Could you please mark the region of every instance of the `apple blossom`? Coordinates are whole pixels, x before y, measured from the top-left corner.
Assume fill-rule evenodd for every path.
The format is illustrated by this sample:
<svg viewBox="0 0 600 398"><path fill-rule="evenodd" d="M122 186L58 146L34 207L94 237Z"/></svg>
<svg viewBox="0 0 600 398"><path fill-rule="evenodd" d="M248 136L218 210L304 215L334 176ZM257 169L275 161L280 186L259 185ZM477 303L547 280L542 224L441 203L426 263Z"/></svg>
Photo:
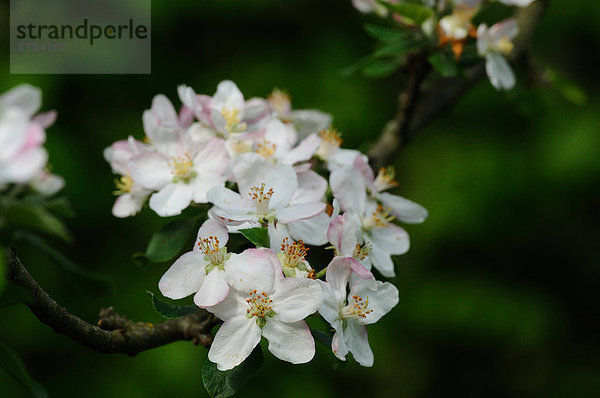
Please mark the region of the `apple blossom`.
<svg viewBox="0 0 600 398"><path fill-rule="evenodd" d="M275 271L274 278L257 281L253 289L231 290L228 296L221 302L206 309L224 322L216 334L208 355L209 360L217 364L218 370L229 370L240 364L247 358L263 336L269 341L268 349L279 359L296 364L305 363L311 360L315 353L314 340L307 325L303 319L317 311L323 302L322 292L318 282L307 278L284 278L277 257L270 249L254 249L266 260L271 262Z"/></svg>
<svg viewBox="0 0 600 398"><path fill-rule="evenodd" d="M509 54L514 47L512 41L518 34L518 27L515 19L510 19L495 24L488 28L487 24L482 24L478 27L477 34L477 48L480 55L486 58L486 71L492 85L499 90L506 90L512 88L515 84L516 80L513 72L505 56Z"/></svg>
<svg viewBox="0 0 600 398"><path fill-rule="evenodd" d="M352 266L353 259L345 257L336 257L327 268L326 282L319 281L323 289L323 305L319 308L319 312L335 331L332 341L332 351L340 360L344 360L349 351L360 365L369 367L373 365L374 359L372 351L369 345L366 325L375 323L395 306L399 301L397 288L389 282L376 281L374 288L371 280L356 275ZM349 294L347 289L349 283Z"/></svg>
<svg viewBox="0 0 600 398"><path fill-rule="evenodd" d="M228 240L227 228L210 219L205 221L199 230L197 240L192 251L184 254L175 262L163 276L159 283L159 289L164 296L174 299L178 299L194 294L194 303L200 307L205 308L216 304L224 300L229 293L231 287L242 290L247 290L263 280L272 280L274 271L271 261L255 249L249 249L239 254L228 253L225 246Z"/></svg>

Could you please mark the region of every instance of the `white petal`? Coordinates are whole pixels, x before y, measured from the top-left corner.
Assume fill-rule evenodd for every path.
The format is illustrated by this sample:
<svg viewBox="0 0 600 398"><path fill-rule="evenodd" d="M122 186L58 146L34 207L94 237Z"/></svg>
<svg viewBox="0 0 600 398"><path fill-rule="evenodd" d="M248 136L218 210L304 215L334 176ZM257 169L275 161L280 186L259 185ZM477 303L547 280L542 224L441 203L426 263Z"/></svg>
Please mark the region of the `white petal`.
<svg viewBox="0 0 600 398"><path fill-rule="evenodd" d="M213 188L218 187L222 187L225 182L225 177L215 174L198 174L188 185L193 192L193 196L192 200L196 203L208 203L207 195L209 191Z"/></svg>
<svg viewBox="0 0 600 398"><path fill-rule="evenodd" d="M381 228L375 228L369 232L371 242L376 244L378 248L379 248L390 254L396 255L400 255L405 253L409 250L410 244L408 233L402 228L393 224L389 224L388 226Z"/></svg>
<svg viewBox="0 0 600 398"><path fill-rule="evenodd" d="M290 236L288 226L285 224L279 223L276 225L271 221L268 225L268 229L270 248L275 252L279 252L282 244L285 238L295 240Z"/></svg>
<svg viewBox="0 0 600 398"><path fill-rule="evenodd" d="M277 220L282 223L288 223L299 220L308 219L317 215L324 212L326 206L325 203L305 203L307 204L302 204L290 206L276 210Z"/></svg>
<svg viewBox="0 0 600 398"><path fill-rule="evenodd" d="M11 89L0 96L0 108L6 108L13 107L22 109L29 116L33 116L40 107L41 103L42 92L39 88L26 84L22 84Z"/></svg>
<svg viewBox="0 0 600 398"><path fill-rule="evenodd" d="M346 339L346 343L349 350L352 354L355 360L361 365L366 367L370 367L373 365L374 359L373 353L369 345L367 331L364 325L359 324L356 322L349 321L347 324L344 335Z"/></svg>
<svg viewBox="0 0 600 398"><path fill-rule="evenodd" d="M116 200L112 209L112 213L115 217L122 218L129 217L134 215L138 213L141 209L148 195L148 191L144 191L143 193L130 193L119 196Z"/></svg>
<svg viewBox="0 0 600 398"><path fill-rule="evenodd" d="M307 161L313 157L317 150L321 142L321 140L316 134L312 134L300 142L297 146L288 152L283 161L288 164L295 164L300 162Z"/></svg>
<svg viewBox="0 0 600 398"><path fill-rule="evenodd" d="M223 301L227 296L230 290L225 278L225 272L215 268L208 273L204 279L202 284L194 297L194 303L201 308L211 307Z"/></svg>
<svg viewBox="0 0 600 398"><path fill-rule="evenodd" d="M189 296L193 293L197 292L200 287L205 276L205 268L206 262L203 257L192 252L188 252L181 256L167 271L162 277L159 282L159 289L164 296L173 299L178 299Z"/></svg>
<svg viewBox="0 0 600 398"><path fill-rule="evenodd" d="M391 258L391 255L376 245L378 244L372 241L370 242L372 249L369 254L372 264L383 276L388 277L394 277L395 275L393 262Z"/></svg>
<svg viewBox="0 0 600 398"><path fill-rule="evenodd" d="M181 183L169 183L158 192L153 194L150 198L149 207L156 212L159 216L164 217L172 216L180 214L182 210L189 206L192 200L193 191L187 184Z"/></svg>
<svg viewBox="0 0 600 398"><path fill-rule="evenodd" d="M202 148L194 159L194 167L198 173L207 174L211 174L222 175L228 168L231 161L224 140L217 138L213 138L202 145Z"/></svg>
<svg viewBox="0 0 600 398"><path fill-rule="evenodd" d="M229 284L237 290L246 293L256 289L260 291L271 292L273 289L273 284L275 271L273 265L274 260L272 255L265 251L252 249L248 249L239 254L233 254L225 264L225 276Z"/></svg>
<svg viewBox="0 0 600 398"><path fill-rule="evenodd" d="M2 150L0 153L0 161L6 161L18 155L26 145L28 138L28 132L30 121L26 114L23 110L16 108L8 108L2 112L0 119L0 147Z"/></svg>
<svg viewBox="0 0 600 398"><path fill-rule="evenodd" d="M328 266L326 273L326 282L331 287L332 291L335 296L336 302L341 303L346 299L346 288L352 269L352 262L350 258L346 257L335 257Z"/></svg>
<svg viewBox="0 0 600 398"><path fill-rule="evenodd" d="M251 202L242 198L238 193L223 187L213 187L207 194L207 200L211 203L228 213L245 214L251 209Z"/></svg>
<svg viewBox="0 0 600 398"><path fill-rule="evenodd" d="M217 108L220 112L224 109L230 110L237 109L243 112L244 108L244 99L243 95L235 83L229 80L225 80L220 82L217 87L217 91L213 97L213 106Z"/></svg>
<svg viewBox="0 0 600 398"><path fill-rule="evenodd" d="M349 297L355 294L366 300L368 296L368 310L372 310L361 323L367 324L371 324L376 322L383 316L389 312L392 308L396 306L399 300L399 293L397 288L392 283L377 281L377 285L375 290L372 289L365 284L361 286L357 285L353 286L350 292Z"/></svg>
<svg viewBox="0 0 600 398"><path fill-rule="evenodd" d="M280 164L282 165L276 165L266 176L262 182L265 182L266 189L273 188L274 192L269 203L269 209L278 209L282 208L288 204L293 196L298 186L297 176L293 168L288 165Z"/></svg>
<svg viewBox="0 0 600 398"><path fill-rule="evenodd" d="M297 131L300 138L306 137L313 133L317 133L322 130L327 129L331 124L332 120L332 116L317 110L297 110L291 112L290 117Z"/></svg>
<svg viewBox="0 0 600 398"><path fill-rule="evenodd" d="M340 309L344 306L344 296L341 301L340 301L338 296L332 288L331 284L319 280L316 281L321 285L324 302L318 310L318 311L328 323L333 324L339 317L339 313Z"/></svg>
<svg viewBox="0 0 600 398"><path fill-rule="evenodd" d="M298 187L294 194L290 203L295 204L319 202L323 200L327 189L327 181L317 173L311 170L297 174L298 180Z"/></svg>
<svg viewBox="0 0 600 398"><path fill-rule="evenodd" d="M162 188L167 184L172 181L173 177L170 170L168 158L161 154L157 153L143 153L131 159L128 166L132 178L136 184L138 184L147 189L154 190L158 190Z"/></svg>
<svg viewBox="0 0 600 398"><path fill-rule="evenodd" d="M276 313L275 318L283 322L295 322L303 319L316 312L323 302L322 292L319 283L311 279L303 278L286 278L279 281L274 294L270 297L273 301L273 309Z"/></svg>
<svg viewBox="0 0 600 398"><path fill-rule="evenodd" d="M240 195L247 196L250 191L250 187L258 185L262 182L266 183L265 179L274 166L260 155L251 151L250 153L243 153L236 158L233 167L233 174L238 185Z"/></svg>
<svg viewBox="0 0 600 398"><path fill-rule="evenodd" d="M216 221L211 219L207 219L201 226L198 231L196 242L194 246L193 251L199 254L201 253L198 243L203 239L213 236L217 238L219 242L219 248L225 247L228 241L229 235L226 227Z"/></svg>
<svg viewBox="0 0 600 398"><path fill-rule="evenodd" d="M512 88L515 85L516 81L514 74L510 66L504 57L500 54L495 53L486 54L486 71L491 82L494 87L499 90L508 89Z"/></svg>
<svg viewBox="0 0 600 398"><path fill-rule="evenodd" d="M208 359L217 364L218 369L222 371L229 370L242 363L250 354L256 345L260 342L261 336L261 330L254 320L243 316L237 317L225 322L217 332L208 354Z"/></svg>
<svg viewBox="0 0 600 398"><path fill-rule="evenodd" d="M331 222L328 228L327 234L328 240L336 249L339 256L351 257L353 254L358 242L358 235L360 231L360 226L355 222L356 218L350 216L349 212L345 214L335 217Z"/></svg>
<svg viewBox="0 0 600 398"><path fill-rule="evenodd" d="M422 223L428 216L428 211L422 206L418 204L400 196L389 194L388 192L377 195L377 199L381 202L384 207L390 208L391 212L397 219L406 223Z"/></svg>
<svg viewBox="0 0 600 398"><path fill-rule="evenodd" d="M43 171L47 161L48 155L45 149L41 147L32 147L13 158L5 165L0 164L0 183L4 182L27 183Z"/></svg>
<svg viewBox="0 0 600 398"><path fill-rule="evenodd" d="M332 350L335 356L339 359L345 361L348 353L348 348L345 341L345 337L343 325L344 322L340 322L340 327L334 327L336 331L332 339Z"/></svg>
<svg viewBox="0 0 600 398"><path fill-rule="evenodd" d="M239 292L234 289L230 289L229 293L224 300L210 307L206 308L206 310L212 313L217 317L225 322L241 316L246 316L247 309L251 308L246 301L250 295Z"/></svg>
<svg viewBox="0 0 600 398"><path fill-rule="evenodd" d="M366 199L366 187L364 179L358 170L354 168L347 169L339 169L332 172L330 176L330 186L334 196L339 202L342 210L359 214L363 214L364 212Z"/></svg>
<svg viewBox="0 0 600 398"><path fill-rule="evenodd" d="M324 212L309 219L296 221L292 222L287 225L290 236L295 240L303 240L304 243L316 246L321 246L327 243L328 241L326 232L329 224L329 216Z"/></svg>
<svg viewBox="0 0 600 398"><path fill-rule="evenodd" d="M310 361L314 357L315 351L314 340L310 332L308 325L303 321L291 323L284 323L272 318L267 320L266 324L262 331L263 336L269 341L269 351L279 359L295 364L305 363Z"/></svg>

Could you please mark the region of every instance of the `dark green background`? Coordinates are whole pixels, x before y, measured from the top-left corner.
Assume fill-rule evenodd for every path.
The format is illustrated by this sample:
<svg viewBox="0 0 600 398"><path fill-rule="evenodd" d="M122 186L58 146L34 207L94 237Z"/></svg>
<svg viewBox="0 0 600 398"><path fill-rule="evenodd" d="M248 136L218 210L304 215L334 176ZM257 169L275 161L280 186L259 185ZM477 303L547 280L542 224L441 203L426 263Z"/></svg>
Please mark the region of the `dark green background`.
<svg viewBox="0 0 600 398"><path fill-rule="evenodd" d="M375 356L375 367L364 369L351 360L342 365L320 344L314 362L295 367L267 355L265 365L240 394L244 396L312 396L437 397L441 396L594 397L600 394L600 359L598 319L600 137L599 93L600 3L583 0L555 0L535 35L535 63L543 68L548 65L581 85L589 96L585 106L572 105L551 87L523 95L497 93L486 80L478 85L453 110L432 122L396 160L400 193L426 206L431 215L423 225L407 226L413 243L409 253L398 258L398 275L393 281L400 290L400 305L368 331ZM246 96L266 96L274 86L290 91L295 108L317 108L333 114L349 148L373 140L394 111L403 76L399 73L382 80L368 80L359 75L343 78L339 71L371 51L374 43L362 30L363 19L347 1L319 0L198 0L152 3L152 75L70 75L36 76L8 74L8 3L0 4L1 41L0 92L25 81L44 89L44 109L58 109L59 119L48 131L47 147L54 170L68 181L64 192L71 200L78 217L67 222L76 237L75 245L58 247L81 266L109 275L115 280L115 293L95 300L84 295L50 261L30 250L22 250L22 258L43 287L63 306L93 323L101 306L111 305L134 320L159 321L144 291L158 291L157 282L169 263L138 269L131 260L132 253L143 250L152 232L165 222L147 209L135 218L120 220L111 216L113 177L102 157L103 148L130 134L142 138L141 116L155 94L164 93L177 103L176 86L185 82L200 93L212 94L221 79L234 79ZM205 397L200 374L207 350L182 341L132 357L98 354L78 345L41 324L24 306L0 308L0 340L20 354L33 377L54 396L125 397ZM0 397L27 396L27 391L0 370Z"/></svg>

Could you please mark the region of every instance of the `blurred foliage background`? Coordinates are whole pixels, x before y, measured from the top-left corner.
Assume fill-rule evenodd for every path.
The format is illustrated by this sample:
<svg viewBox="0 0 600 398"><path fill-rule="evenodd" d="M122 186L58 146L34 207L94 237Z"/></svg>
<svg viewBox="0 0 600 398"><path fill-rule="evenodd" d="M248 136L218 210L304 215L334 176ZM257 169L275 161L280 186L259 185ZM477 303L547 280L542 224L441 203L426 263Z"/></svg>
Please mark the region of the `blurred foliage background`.
<svg viewBox="0 0 600 398"><path fill-rule="evenodd" d="M553 0L536 34L534 60L542 69L548 65L582 86L588 96L584 105L574 105L552 88L526 88L526 76L519 75L521 86L509 94L497 93L487 81L481 82L450 111L430 124L396 159L400 194L427 206L431 216L423 225L407 226L413 244L408 254L397 258L397 276L393 281L400 289L400 305L368 331L376 362L373 368L362 368L352 361L341 363L320 343L314 362L295 367L268 355L263 367L241 392L241 396L366 396L436 397L440 396L593 397L600 396L600 354L598 321L600 161L600 95L598 54L600 50L600 2ZM0 92L25 81L44 89L44 110L57 109L58 122L48 130L47 146L53 170L68 181L65 190L78 216L67 222L75 237L74 245L56 244L74 261L115 281L112 293L98 297L77 286L45 257L23 244L19 253L36 280L62 305L90 322L95 322L100 307L110 305L133 320L160 322L144 291L158 292L157 282L169 263L137 268L130 256L144 249L151 234L166 222L147 209L135 218L120 220L111 216L113 176L101 153L104 147L131 134L139 138L143 135L141 116L155 94L164 93L177 104L176 85L186 83L200 93L213 94L219 81L232 78L247 97L267 95L274 86L290 91L295 108L318 108L334 115L334 124L344 132L345 147L358 147L375 139L385 122L393 115L404 76L399 72L383 80L368 80L361 76L342 77L340 71L372 50L373 42L362 30L364 19L346 0L203 0L152 3L152 75L9 75L8 49L8 2L0 3L0 51ZM146 352L135 357L96 354L43 326L23 305L0 308L0 341L17 351L30 373L52 396L125 397L137 396L203 397L201 370L207 351L184 341ZM29 392L0 370L0 396L25 397Z"/></svg>

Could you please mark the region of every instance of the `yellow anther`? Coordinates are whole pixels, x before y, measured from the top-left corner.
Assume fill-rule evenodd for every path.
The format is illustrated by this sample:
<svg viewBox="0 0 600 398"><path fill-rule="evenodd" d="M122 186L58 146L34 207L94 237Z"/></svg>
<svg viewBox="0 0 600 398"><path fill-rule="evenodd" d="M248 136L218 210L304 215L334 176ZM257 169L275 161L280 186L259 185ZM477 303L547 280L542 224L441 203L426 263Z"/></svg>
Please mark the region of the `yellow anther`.
<svg viewBox="0 0 600 398"><path fill-rule="evenodd" d="M123 195L131 192L133 188L133 182L132 178L128 175L123 175L119 179L115 179L115 183L116 189L113 193L117 196Z"/></svg>

